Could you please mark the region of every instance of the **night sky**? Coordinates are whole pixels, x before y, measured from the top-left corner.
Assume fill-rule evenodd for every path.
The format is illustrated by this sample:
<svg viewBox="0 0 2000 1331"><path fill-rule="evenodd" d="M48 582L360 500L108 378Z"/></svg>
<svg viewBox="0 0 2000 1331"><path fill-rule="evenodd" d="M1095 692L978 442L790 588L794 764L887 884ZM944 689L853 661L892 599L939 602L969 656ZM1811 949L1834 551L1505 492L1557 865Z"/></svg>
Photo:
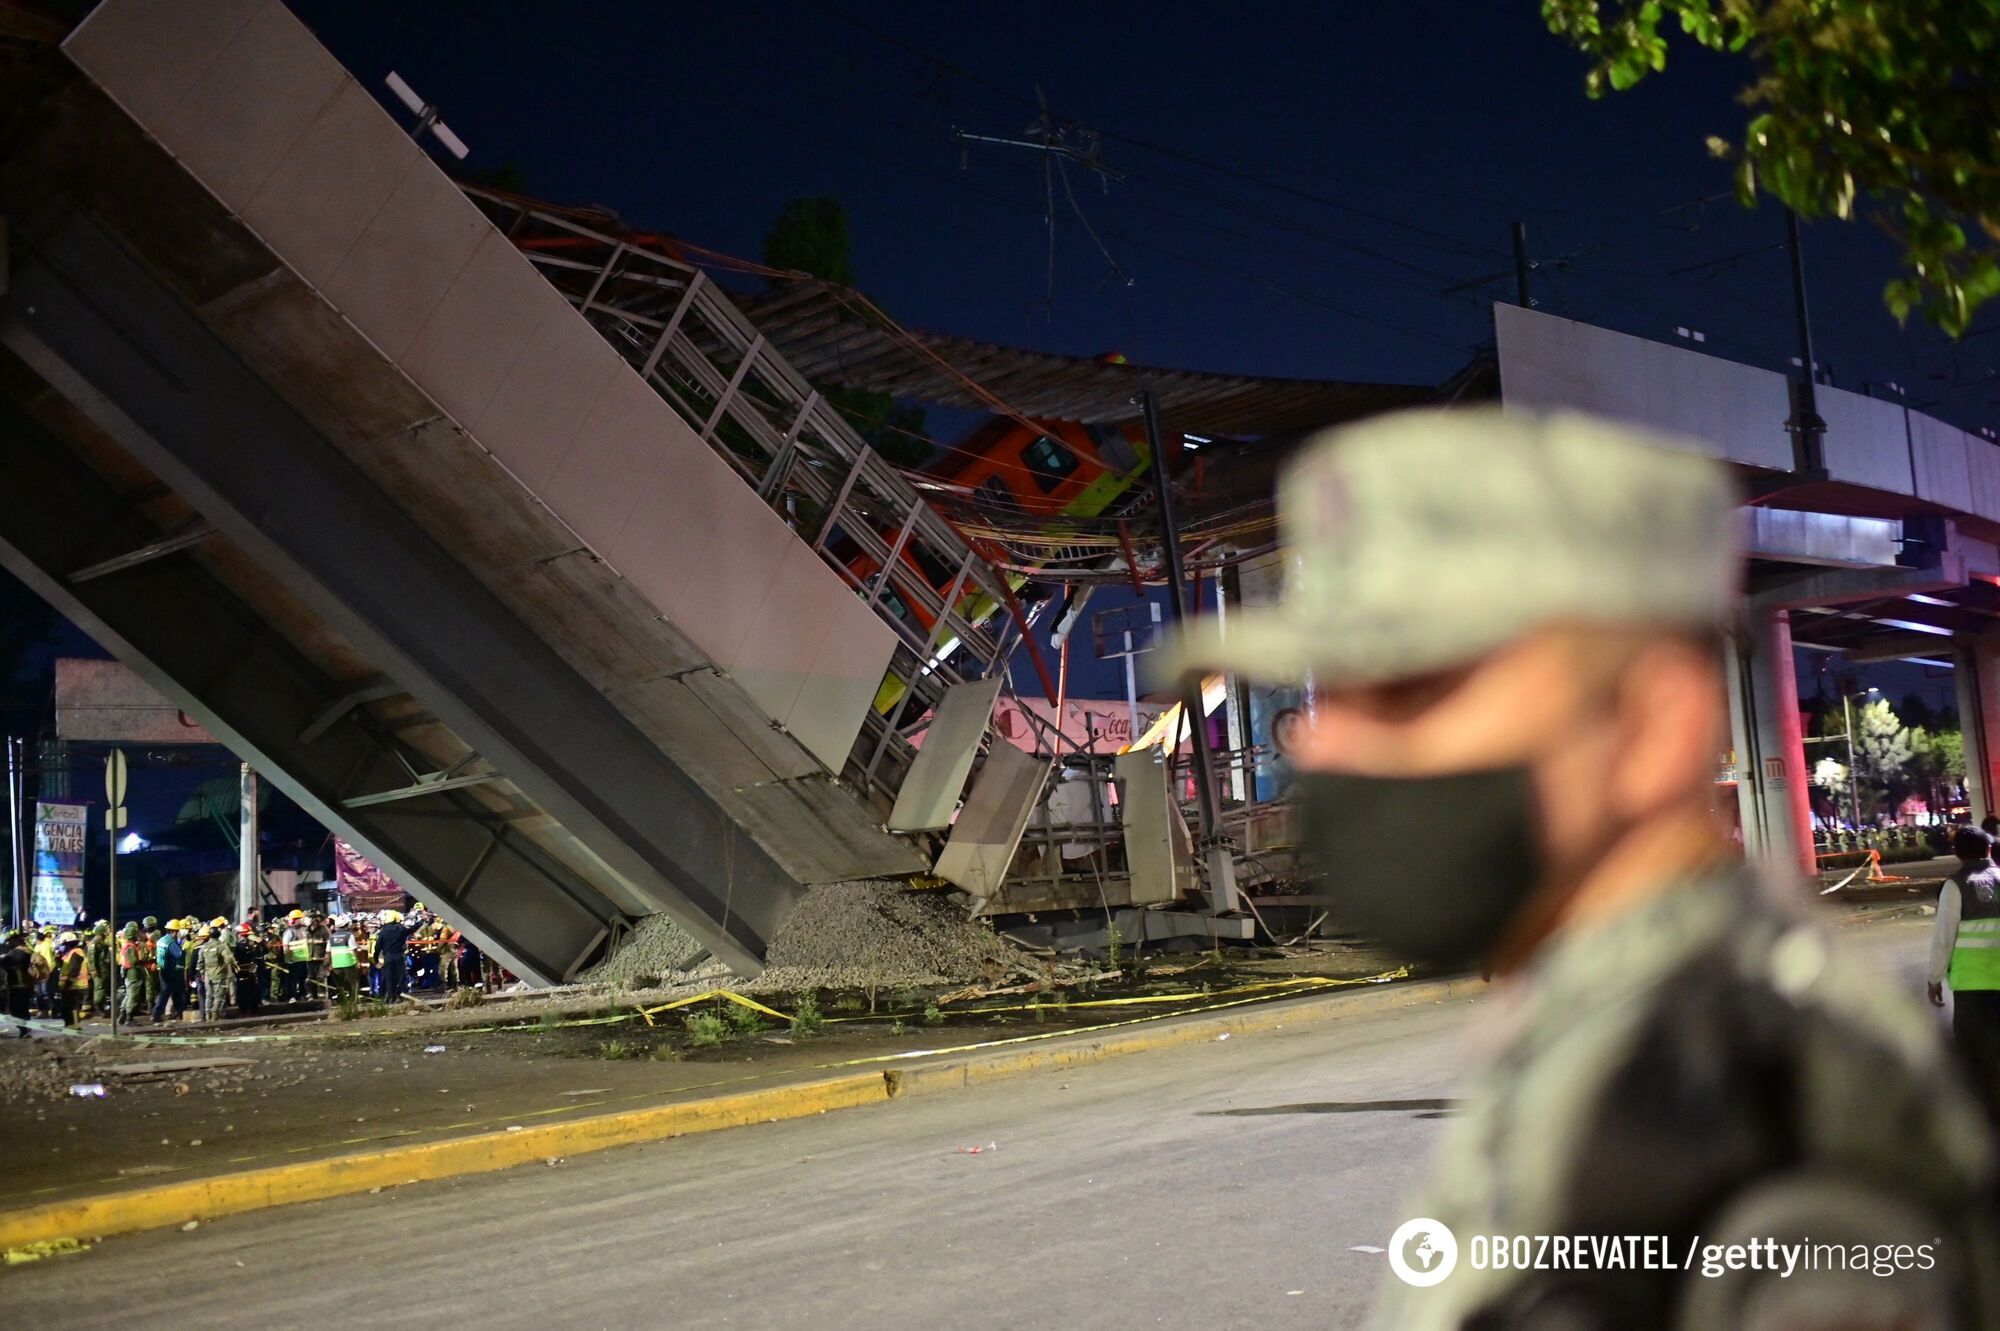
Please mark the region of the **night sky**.
<svg viewBox="0 0 2000 1331"><path fill-rule="evenodd" d="M1665 75L1598 103L1583 97L1580 59L1542 29L1534 4L1465 0L1429 5L963 5L792 2L512 4L483 0L292 0L337 54L371 87L393 66L442 108L481 166L517 163L534 194L601 205L708 246L755 257L768 224L792 196L836 194L851 214L860 284L904 323L1065 352L1123 351L1136 362L1264 374L1437 383L1490 335L1489 300L1511 293L1511 275L1447 297L1446 288L1509 270L1508 223L1524 219L1542 270L1535 292L1546 308L1658 339L1700 328L1714 354L1777 367L1795 352L1785 255L1782 214L1773 204L1748 212L1726 197L1730 172L1703 147L1709 133L1735 138L1746 115L1732 97L1748 76L1743 62L1678 48ZM1893 382L1966 429L2000 423L2000 382L1974 384L2000 357L2000 341L1974 338L1955 349L1925 329L1905 335L1879 303L1894 264L1888 240L1867 226L1820 222L1806 232L1820 359L1846 388ZM1042 160L1017 149L955 146L952 130L1017 137L1033 117L1038 86L1056 112L1102 133L1102 161L1125 177L1108 185L1072 166L1069 184L1128 287L1075 220L1059 178L1056 290L1049 302Z"/></svg>

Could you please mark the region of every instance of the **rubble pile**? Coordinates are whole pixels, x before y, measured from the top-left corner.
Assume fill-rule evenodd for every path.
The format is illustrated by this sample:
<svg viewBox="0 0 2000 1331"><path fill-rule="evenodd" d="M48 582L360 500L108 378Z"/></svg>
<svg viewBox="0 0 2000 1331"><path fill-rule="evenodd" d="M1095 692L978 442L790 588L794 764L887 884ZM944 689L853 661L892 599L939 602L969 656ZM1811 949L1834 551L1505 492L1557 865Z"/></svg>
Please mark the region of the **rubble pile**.
<svg viewBox="0 0 2000 1331"><path fill-rule="evenodd" d="M614 955L579 975L576 983L626 988L635 979L655 982L683 971L692 965L698 970L713 968L720 972L719 964L706 962L703 945L665 915L655 915L645 919L623 939Z"/></svg>
<svg viewBox="0 0 2000 1331"><path fill-rule="evenodd" d="M998 979L1014 972L1040 976L1039 963L939 893L913 893L894 881L866 880L811 888L769 946L767 969L748 987L762 993L955 983Z"/></svg>

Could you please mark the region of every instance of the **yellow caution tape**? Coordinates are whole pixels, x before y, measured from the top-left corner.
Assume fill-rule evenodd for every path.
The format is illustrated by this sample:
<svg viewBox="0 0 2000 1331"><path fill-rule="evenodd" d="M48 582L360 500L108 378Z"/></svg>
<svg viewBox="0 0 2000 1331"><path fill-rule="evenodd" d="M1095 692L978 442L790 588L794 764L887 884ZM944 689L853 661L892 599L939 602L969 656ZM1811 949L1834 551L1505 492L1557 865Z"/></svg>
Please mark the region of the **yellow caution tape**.
<svg viewBox="0 0 2000 1331"><path fill-rule="evenodd" d="M656 1025L652 1018L657 1014L711 999L721 999L789 1023L794 1019L776 1010L729 990L721 989L712 989L701 993L652 1007L641 1007L635 1010L644 1018L649 1026Z"/></svg>
<svg viewBox="0 0 2000 1331"><path fill-rule="evenodd" d="M93 1244L73 1238L60 1238L29 1243L4 1250L4 1265L11 1266L36 1261L51 1257L88 1251Z"/></svg>

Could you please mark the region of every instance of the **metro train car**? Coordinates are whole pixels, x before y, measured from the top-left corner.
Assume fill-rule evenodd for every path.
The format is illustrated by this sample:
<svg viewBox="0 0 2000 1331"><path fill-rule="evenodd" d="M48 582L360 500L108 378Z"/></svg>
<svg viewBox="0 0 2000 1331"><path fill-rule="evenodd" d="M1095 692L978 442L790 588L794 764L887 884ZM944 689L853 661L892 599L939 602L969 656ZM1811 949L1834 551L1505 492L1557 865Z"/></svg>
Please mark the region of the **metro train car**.
<svg viewBox="0 0 2000 1331"><path fill-rule="evenodd" d="M1150 462L1150 449L1139 424L1117 427L1048 420L1025 423L1012 417L998 417L984 424L924 472L964 496L967 503L1001 514L1047 518L1058 529L1062 517L1097 517L1144 478ZM907 586L914 579L930 587L940 599L949 591L955 572L921 550L906 545L880 598L891 614L927 634L936 621ZM856 580L865 584L880 571L880 562L865 552L850 550L844 563ZM969 594L960 602L960 612L975 623L994 611L990 598ZM975 536L968 542L990 556ZM1012 579L1017 587L1026 582L1025 575Z"/></svg>

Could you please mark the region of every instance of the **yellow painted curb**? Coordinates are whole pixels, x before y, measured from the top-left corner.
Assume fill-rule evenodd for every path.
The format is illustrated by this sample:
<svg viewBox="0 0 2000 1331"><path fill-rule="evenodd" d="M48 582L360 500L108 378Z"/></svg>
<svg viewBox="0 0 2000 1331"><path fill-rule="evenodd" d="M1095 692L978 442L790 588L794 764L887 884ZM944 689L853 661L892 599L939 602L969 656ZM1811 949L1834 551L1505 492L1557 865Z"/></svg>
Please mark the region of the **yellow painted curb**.
<svg viewBox="0 0 2000 1331"><path fill-rule="evenodd" d="M191 1219L204 1219L416 1182L479 1173L621 1146L884 1101L888 1097L881 1072L873 1070L784 1087L503 1131L233 1173L0 1213L0 1250L57 1237L93 1237L182 1224Z"/></svg>
<svg viewBox="0 0 2000 1331"><path fill-rule="evenodd" d="M1391 1008L1463 998L1486 987L1474 978L1343 991L1307 1000L1278 1001L1223 1015L1177 1020L1122 1033L892 1069L849 1073L796 1084L522 1128L213 1176L0 1213L0 1250L57 1238L101 1237L418 1182L486 1172L628 1145L954 1090L1015 1076L1073 1068L1131 1054L1212 1041L1221 1033L1244 1034L1311 1025Z"/></svg>

